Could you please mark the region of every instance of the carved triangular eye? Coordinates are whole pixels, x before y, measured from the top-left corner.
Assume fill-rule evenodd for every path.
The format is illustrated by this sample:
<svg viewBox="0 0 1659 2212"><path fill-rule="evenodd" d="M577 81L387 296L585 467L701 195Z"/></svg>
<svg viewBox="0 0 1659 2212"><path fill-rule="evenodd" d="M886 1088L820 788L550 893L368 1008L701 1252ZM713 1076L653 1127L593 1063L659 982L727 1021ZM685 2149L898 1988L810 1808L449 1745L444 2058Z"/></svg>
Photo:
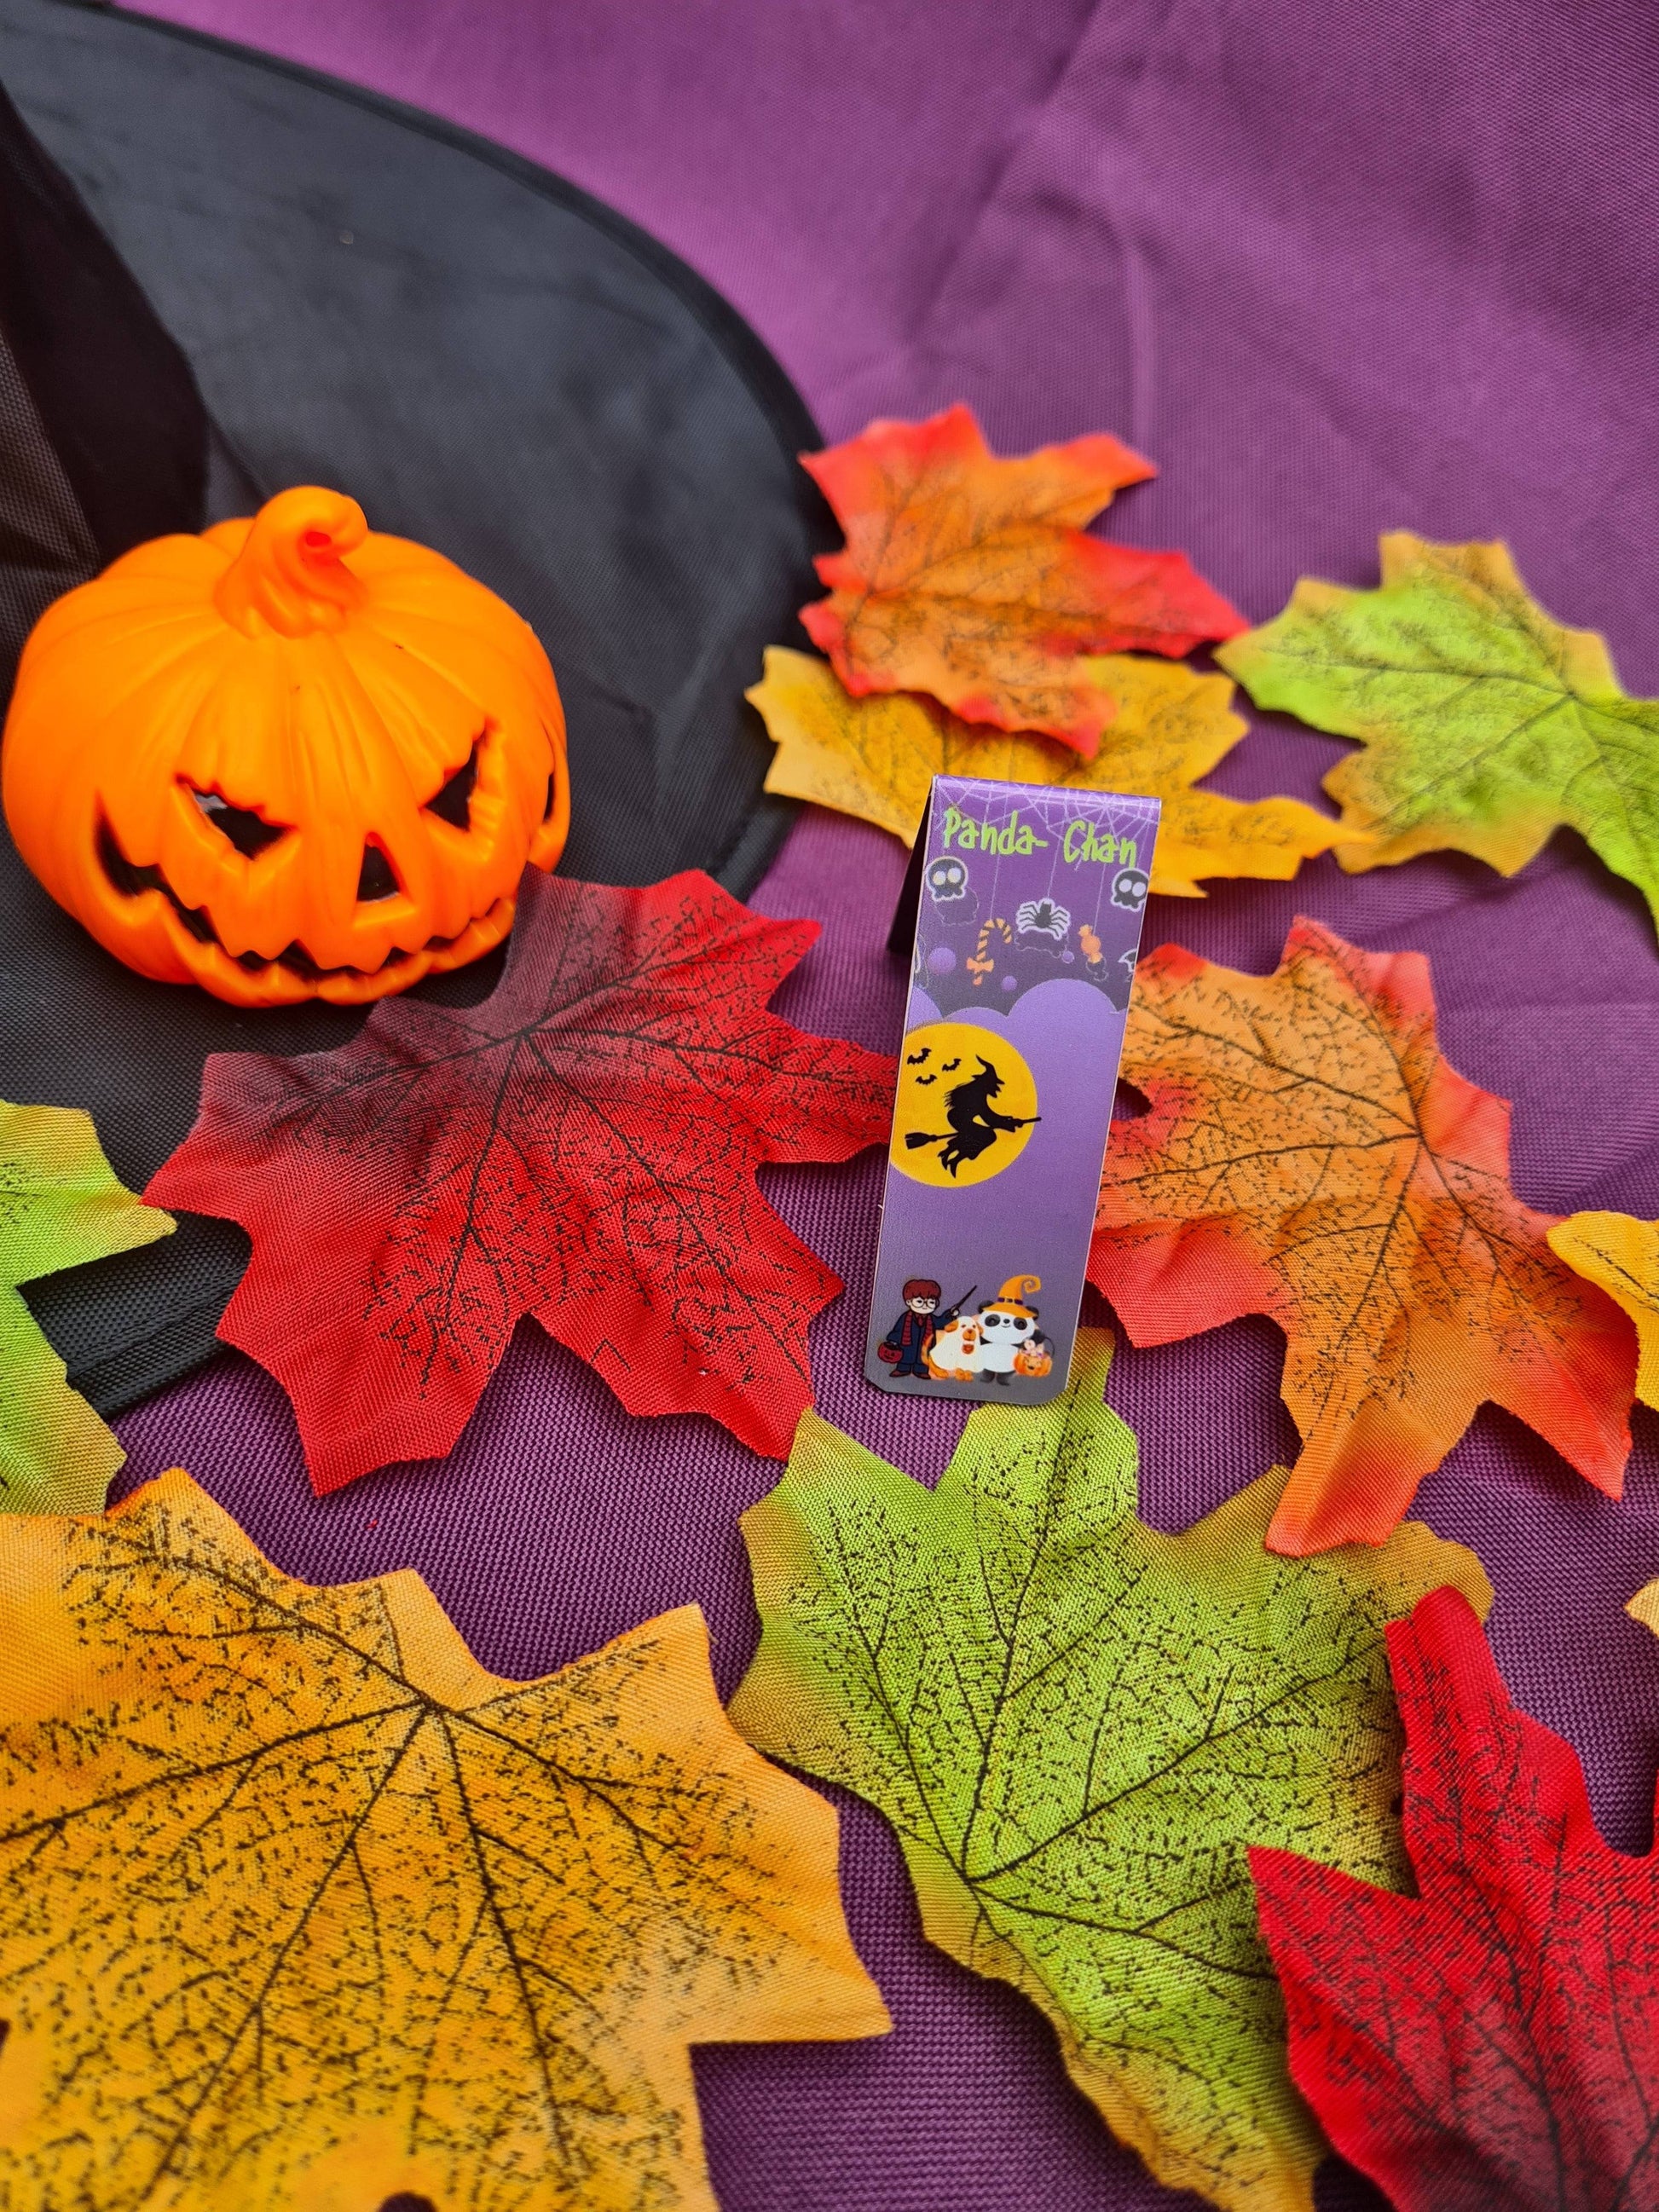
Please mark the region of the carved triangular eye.
<svg viewBox="0 0 1659 2212"><path fill-rule="evenodd" d="M367 843L364 848L356 897L360 902L374 902L398 896L399 885L386 854L377 846Z"/></svg>
<svg viewBox="0 0 1659 2212"><path fill-rule="evenodd" d="M478 763L478 749L476 742L466 761L426 804L426 809L464 832L470 829L470 799L476 781Z"/></svg>
<svg viewBox="0 0 1659 2212"><path fill-rule="evenodd" d="M204 817L245 856L252 858L289 834L288 827L269 823L256 811L231 805L218 793L200 791L187 785L191 797Z"/></svg>

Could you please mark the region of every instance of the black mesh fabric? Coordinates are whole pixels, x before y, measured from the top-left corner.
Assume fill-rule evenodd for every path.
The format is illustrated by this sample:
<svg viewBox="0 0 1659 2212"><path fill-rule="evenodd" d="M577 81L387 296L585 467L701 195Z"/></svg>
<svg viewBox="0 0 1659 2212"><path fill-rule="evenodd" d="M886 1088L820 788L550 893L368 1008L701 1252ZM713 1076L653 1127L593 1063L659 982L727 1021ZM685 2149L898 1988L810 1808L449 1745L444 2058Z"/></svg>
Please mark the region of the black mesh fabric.
<svg viewBox="0 0 1659 2212"><path fill-rule="evenodd" d="M46 433L13 348L0 322L0 659L9 684L23 640L45 606L59 593L96 572L99 563L88 524Z"/></svg>
<svg viewBox="0 0 1659 2212"><path fill-rule="evenodd" d="M195 498L217 517L294 482L333 484L360 500L373 526L428 542L499 592L530 620L553 659L569 720L574 824L562 868L589 881L647 882L698 866L743 896L763 874L795 811L761 789L771 749L744 696L768 643L800 641L793 611L814 590L810 557L835 535L795 454L819 440L794 388L745 324L685 265L617 215L537 166L429 117L242 51L60 0L0 0L0 69L50 161L7 111L18 152L5 173L9 220L30 204L26 179L65 172L86 203L63 197L131 315L142 313L187 386L192 366L213 424L198 417ZM242 1013L193 990L145 983L106 955L35 885L8 845L0 853L0 1088L12 1099L88 1108L117 1174L139 1188L188 1130L210 1051L324 1049L354 1034L362 1012L325 1007ZM121 411L149 389L136 372L118 395L113 351L47 352L54 399L30 413L32 362L0 363L0 434L21 458L0 501L0 527L21 555L0 616L21 621L110 555L108 497L94 498L100 456L143 443ZM104 1412L124 1407L205 1358L247 1250L234 1225L190 1218L162 1244L32 1284L26 1295L77 1384ZM500 957L418 988L454 1004L480 998L499 974ZM73 452L56 415L80 392L93 432ZM149 441L156 482L179 478L175 449L162 428ZM155 507L126 543L197 519ZM40 222L13 259L40 267Z"/></svg>
<svg viewBox="0 0 1659 2212"><path fill-rule="evenodd" d="M204 514L208 446L206 414L188 363L64 176L0 92L0 686L9 689L23 640L46 604L139 542L171 531L199 529Z"/></svg>

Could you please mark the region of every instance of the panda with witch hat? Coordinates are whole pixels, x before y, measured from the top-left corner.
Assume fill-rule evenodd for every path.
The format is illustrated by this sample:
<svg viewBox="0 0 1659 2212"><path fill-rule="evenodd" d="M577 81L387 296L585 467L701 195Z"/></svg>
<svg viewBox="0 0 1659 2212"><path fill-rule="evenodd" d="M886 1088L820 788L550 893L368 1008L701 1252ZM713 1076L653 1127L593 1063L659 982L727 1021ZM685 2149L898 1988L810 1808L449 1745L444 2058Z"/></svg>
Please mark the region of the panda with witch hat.
<svg viewBox="0 0 1659 2212"><path fill-rule="evenodd" d="M1028 1274L1012 1277L1003 1284L996 1298L982 1306L976 1318L981 1338L976 1364L979 1374L991 1376L1006 1387L1012 1376L1037 1377L1048 1375L1053 1368L1053 1344L1038 1330L1038 1311L1025 1301L1042 1288L1040 1278Z"/></svg>

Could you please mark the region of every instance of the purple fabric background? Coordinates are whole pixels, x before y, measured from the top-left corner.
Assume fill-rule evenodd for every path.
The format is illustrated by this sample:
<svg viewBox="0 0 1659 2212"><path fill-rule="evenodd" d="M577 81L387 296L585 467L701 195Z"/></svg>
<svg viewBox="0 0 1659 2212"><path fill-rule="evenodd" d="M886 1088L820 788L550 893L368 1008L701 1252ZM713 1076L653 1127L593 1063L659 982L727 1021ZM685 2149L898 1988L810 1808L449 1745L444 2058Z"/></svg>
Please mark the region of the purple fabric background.
<svg viewBox="0 0 1659 2212"><path fill-rule="evenodd" d="M1275 612L1300 572L1372 582L1378 530L1506 537L1547 606L1607 633L1627 683L1659 687L1652 307L1659 258L1659 21L1645 0L170 0L156 11L368 82L507 141L605 197L679 250L746 312L794 374L830 437L967 398L1003 449L1109 427L1151 453L1166 473L1114 509L1111 529L1138 543L1182 545L1253 619ZM450 1465L392 1469L313 1502L282 1394L234 1358L123 1419L133 1480L182 1460L289 1571L319 1581L419 1567L486 1665L518 1676L555 1667L660 1607L696 1598L708 1613L722 1688L737 1681L757 1633L735 1519L776 1472L703 1423L628 1421L594 1377L526 1326ZM848 1919L897 2021L880 2044L705 2051L698 2067L716 2190L729 2212L1146 2212L1172 2206L1066 2085L1044 2024L1007 1991L975 1981L922 1942L895 1845L874 1814L843 1807ZM1323 860L1292 886L1219 887L1206 904L1152 901L1146 934L1262 971L1299 908L1366 945L1429 953L1453 1062L1515 1103L1515 1182L1535 1205L1659 1212L1659 959L1643 904L1565 834L1515 882L1453 857L1349 880ZM1604 1832L1623 1849L1646 1848L1659 1746L1659 1644L1620 1608L1659 1567L1659 1427L1642 1413L1625 1503L1608 1504L1520 1426L1489 1410L1420 1494L1424 1517L1479 1550L1498 1589L1492 1640L1516 1695L1581 1751ZM1120 1350L1109 1395L1142 1436L1150 1516L1181 1526L1293 1448L1271 1328L1244 1323L1164 1351ZM777 1002L794 1019L887 1048L896 1038L903 977L879 949L902 873L898 846L866 827L809 814L757 900L768 912L820 916L825 937ZM823 1412L928 1477L944 1463L961 1409L884 1398L858 1376L880 1165L873 1154L841 1171L776 1173L775 1202L851 1285L812 1337ZM1214 781L1238 793L1314 793L1337 744L1267 720ZM1373 2201L1327 2168L1325 2206Z"/></svg>

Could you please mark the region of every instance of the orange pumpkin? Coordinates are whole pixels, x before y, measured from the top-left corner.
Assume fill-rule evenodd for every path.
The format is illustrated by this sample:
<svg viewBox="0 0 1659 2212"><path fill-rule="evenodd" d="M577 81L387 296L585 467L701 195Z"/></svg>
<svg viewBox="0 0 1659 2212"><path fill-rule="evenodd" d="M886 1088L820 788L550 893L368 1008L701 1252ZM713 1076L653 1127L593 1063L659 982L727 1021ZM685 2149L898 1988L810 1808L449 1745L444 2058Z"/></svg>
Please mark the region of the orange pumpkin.
<svg viewBox="0 0 1659 2212"><path fill-rule="evenodd" d="M529 626L498 598L434 552L368 530L359 506L338 494L307 486L279 494L256 516L142 545L51 606L27 641L0 754L4 813L21 854L47 890L109 950L143 975L202 987L239 1005L370 1000L478 957L506 936L526 862L550 869L563 848L569 815L563 714L550 665Z"/></svg>

